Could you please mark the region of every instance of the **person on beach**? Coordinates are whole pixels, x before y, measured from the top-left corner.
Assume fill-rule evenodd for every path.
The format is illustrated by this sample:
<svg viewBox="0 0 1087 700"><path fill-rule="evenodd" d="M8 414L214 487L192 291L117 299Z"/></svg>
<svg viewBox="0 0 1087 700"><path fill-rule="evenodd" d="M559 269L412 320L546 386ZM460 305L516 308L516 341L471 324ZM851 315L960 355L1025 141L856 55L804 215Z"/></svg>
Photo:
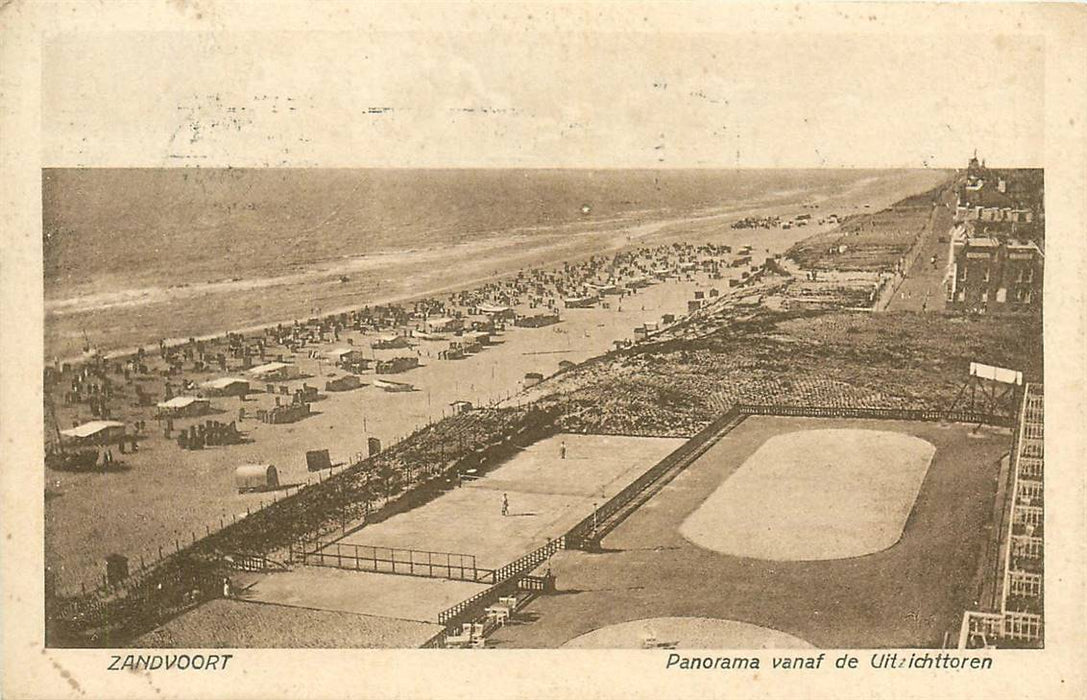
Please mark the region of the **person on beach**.
<svg viewBox="0 0 1087 700"><path fill-rule="evenodd" d="M563 440L560 445L560 459L566 460L567 450L567 446L565 440Z"/></svg>
<svg viewBox="0 0 1087 700"><path fill-rule="evenodd" d="M508 516L509 512L509 506L508 495L504 492L502 503L502 511L501 509L502 516Z"/></svg>

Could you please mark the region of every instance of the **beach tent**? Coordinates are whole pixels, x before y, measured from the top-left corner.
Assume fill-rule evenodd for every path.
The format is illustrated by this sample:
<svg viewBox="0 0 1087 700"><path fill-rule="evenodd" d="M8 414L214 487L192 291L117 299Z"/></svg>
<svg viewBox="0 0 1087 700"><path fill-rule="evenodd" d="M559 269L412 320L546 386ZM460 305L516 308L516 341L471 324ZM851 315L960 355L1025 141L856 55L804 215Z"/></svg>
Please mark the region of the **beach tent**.
<svg viewBox="0 0 1087 700"><path fill-rule="evenodd" d="M471 402L464 400L458 400L450 403L450 405L454 414L459 414L472 410L473 406Z"/></svg>
<svg viewBox="0 0 1087 700"><path fill-rule="evenodd" d="M370 345L376 349L391 349L407 347L409 344L408 339L404 336L396 334L384 334L377 337Z"/></svg>
<svg viewBox="0 0 1087 700"><path fill-rule="evenodd" d="M434 333L439 332L450 332L463 329L463 320L447 317L427 319L424 324L426 332Z"/></svg>
<svg viewBox="0 0 1087 700"><path fill-rule="evenodd" d="M237 467L235 474L236 485L239 493L255 491L271 490L279 487L278 474L274 465L268 464L250 464Z"/></svg>
<svg viewBox="0 0 1087 700"><path fill-rule="evenodd" d="M464 333L463 337L466 342L476 342L482 345L486 345L490 344L491 335L489 333L482 331L473 331Z"/></svg>
<svg viewBox="0 0 1087 700"><path fill-rule="evenodd" d="M513 308L507 305L485 304L481 304L478 309L480 313L486 315L497 318L505 318L512 319L515 314Z"/></svg>
<svg viewBox="0 0 1087 700"><path fill-rule="evenodd" d="M338 348L327 352L329 358L338 363L343 362L353 362L364 358L362 351L356 348Z"/></svg>
<svg viewBox="0 0 1087 700"><path fill-rule="evenodd" d="M346 374L345 376L329 379L325 384L325 391L347 391L363 386L361 381L355 374Z"/></svg>
<svg viewBox="0 0 1087 700"><path fill-rule="evenodd" d="M114 421L100 420L88 422L73 428L60 431L62 436L68 438L73 442L85 444L106 444L117 441L124 435L125 429L124 423Z"/></svg>
<svg viewBox="0 0 1087 700"><path fill-rule="evenodd" d="M229 377L223 377L203 382L200 386L204 394L211 396L220 396L243 395L249 392L249 381L244 379Z"/></svg>
<svg viewBox="0 0 1087 700"><path fill-rule="evenodd" d="M157 408L160 415L177 417L194 416L202 415L208 411L210 407L210 400L191 396L177 396L163 402L158 403Z"/></svg>
<svg viewBox="0 0 1087 700"><path fill-rule="evenodd" d="M292 364L281 362L270 362L253 368L248 370L248 374L265 381L282 381L298 377L300 373L297 367Z"/></svg>

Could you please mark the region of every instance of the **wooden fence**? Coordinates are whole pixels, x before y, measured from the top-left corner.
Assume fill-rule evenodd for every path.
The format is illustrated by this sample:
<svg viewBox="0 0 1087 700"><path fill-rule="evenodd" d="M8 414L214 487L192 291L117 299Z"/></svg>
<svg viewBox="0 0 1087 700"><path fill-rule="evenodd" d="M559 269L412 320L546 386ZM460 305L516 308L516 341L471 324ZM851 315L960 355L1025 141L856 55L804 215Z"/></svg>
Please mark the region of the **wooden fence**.
<svg viewBox="0 0 1087 700"><path fill-rule="evenodd" d="M966 423L986 424L1002 427L1012 427L1015 417L972 411L949 411L933 409L827 406L828 407L767 404L738 404L733 408L749 415L768 415L792 417L844 418L923 421L942 421Z"/></svg>
<svg viewBox="0 0 1087 700"><path fill-rule="evenodd" d="M493 584L496 580L496 571L477 566L475 555L458 553L385 547L335 542L328 544L316 542L307 547L306 543L291 546L291 559L307 565L328 567L348 570L435 578Z"/></svg>
<svg viewBox="0 0 1087 700"><path fill-rule="evenodd" d="M566 547L572 549L590 549L605 534L619 524L622 520L621 510L670 472L675 472L684 468L702 454L723 435L741 422L745 416L743 411L735 406L644 473L636 480L610 498L592 513L569 530L564 537Z"/></svg>
<svg viewBox="0 0 1087 700"><path fill-rule="evenodd" d="M486 607L498 600L501 596L516 592L520 579L544 562L556 552L564 547L563 538L559 537L495 571L495 583L489 587L439 613L438 622L449 628L462 623L473 620L483 615Z"/></svg>

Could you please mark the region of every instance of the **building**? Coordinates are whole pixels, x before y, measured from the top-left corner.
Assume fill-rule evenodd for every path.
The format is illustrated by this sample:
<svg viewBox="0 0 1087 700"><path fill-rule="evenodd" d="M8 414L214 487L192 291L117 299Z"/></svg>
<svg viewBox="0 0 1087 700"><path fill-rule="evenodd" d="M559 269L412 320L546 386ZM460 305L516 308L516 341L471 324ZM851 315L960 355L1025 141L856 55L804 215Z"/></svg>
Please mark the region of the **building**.
<svg viewBox="0 0 1087 700"><path fill-rule="evenodd" d="M516 315L514 309L508 305L488 304L485 303L479 306L478 310L480 314L488 316L493 319L501 321L504 320L513 320Z"/></svg>
<svg viewBox="0 0 1087 700"><path fill-rule="evenodd" d="M299 377L300 373L298 367L292 364L281 362L271 362L253 368L247 371L251 376L263 381L284 381Z"/></svg>
<svg viewBox="0 0 1087 700"><path fill-rule="evenodd" d="M991 236L970 236L971 227L964 226L957 228L951 239L948 270L946 280L948 310L990 313L1041 311L1044 254L1035 242L1012 239L1002 239Z"/></svg>
<svg viewBox="0 0 1087 700"><path fill-rule="evenodd" d="M66 441L77 446L94 445L104 445L118 442L125 435L125 426L121 422L105 420L98 420L85 423L70 429L59 431Z"/></svg>
<svg viewBox="0 0 1087 700"><path fill-rule="evenodd" d="M455 332L463 329L464 323L462 319L449 317L438 317L425 320L423 330L428 333L432 333Z"/></svg>
<svg viewBox="0 0 1087 700"><path fill-rule="evenodd" d="M364 371L369 368L372 363L371 358L366 357L361 349L353 348L340 348L330 351L328 354L329 359L338 367L346 370L359 372Z"/></svg>
<svg viewBox="0 0 1087 700"><path fill-rule="evenodd" d="M249 391L249 381L244 379L229 377L223 377L204 382L200 385L202 393L207 396L245 396Z"/></svg>
<svg viewBox="0 0 1087 700"><path fill-rule="evenodd" d="M203 415L210 409L210 400L191 396L177 396L165 401L157 404L158 414L162 416L179 417L191 417Z"/></svg>

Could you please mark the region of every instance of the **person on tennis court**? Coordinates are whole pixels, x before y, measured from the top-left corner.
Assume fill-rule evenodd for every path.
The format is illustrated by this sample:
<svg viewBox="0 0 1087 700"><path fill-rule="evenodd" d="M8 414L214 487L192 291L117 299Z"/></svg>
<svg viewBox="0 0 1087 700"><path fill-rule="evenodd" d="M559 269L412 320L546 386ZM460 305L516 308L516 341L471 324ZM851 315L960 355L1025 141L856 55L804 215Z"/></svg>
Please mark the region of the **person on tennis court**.
<svg viewBox="0 0 1087 700"><path fill-rule="evenodd" d="M509 512L509 506L508 495L504 492L502 503L502 512L501 510L503 516L507 516Z"/></svg>

